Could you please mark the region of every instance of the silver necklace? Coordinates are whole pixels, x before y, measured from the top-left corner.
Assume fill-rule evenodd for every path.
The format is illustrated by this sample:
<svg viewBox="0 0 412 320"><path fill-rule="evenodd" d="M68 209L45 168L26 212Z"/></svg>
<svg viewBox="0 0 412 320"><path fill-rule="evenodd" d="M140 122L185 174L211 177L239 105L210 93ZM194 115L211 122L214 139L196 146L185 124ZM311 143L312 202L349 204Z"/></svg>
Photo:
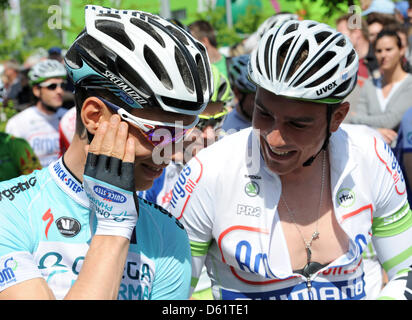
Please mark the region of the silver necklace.
<svg viewBox="0 0 412 320"><path fill-rule="evenodd" d="M323 201L324 185L325 176L326 158L326 153L324 150L323 153L322 168L321 187L320 198L319 202L318 213L318 218L317 218L315 230L312 235L310 240L308 241L305 239L303 234L296 222L295 216L288 206L282 194L281 193L281 198L285 206L290 217L301 237L304 243L307 256L307 263L303 269L302 268L302 273L306 276L310 275L317 271L318 266L322 266L319 263L311 261L311 257L312 253L311 250L312 242L317 239L318 239L320 234L318 228L320 213Z"/></svg>

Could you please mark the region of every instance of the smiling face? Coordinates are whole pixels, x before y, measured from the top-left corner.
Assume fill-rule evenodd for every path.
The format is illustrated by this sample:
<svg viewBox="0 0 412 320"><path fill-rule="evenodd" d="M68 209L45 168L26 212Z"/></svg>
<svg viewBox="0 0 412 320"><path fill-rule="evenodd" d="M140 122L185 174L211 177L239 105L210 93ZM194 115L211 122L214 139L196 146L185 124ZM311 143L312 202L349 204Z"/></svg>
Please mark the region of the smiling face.
<svg viewBox="0 0 412 320"><path fill-rule="evenodd" d="M253 119L253 128L258 129L262 155L267 166L271 171L279 175L285 175L301 169L304 162L319 151L323 144L325 139L327 122L326 121L326 105L289 99L274 94L259 87L257 94Z"/></svg>

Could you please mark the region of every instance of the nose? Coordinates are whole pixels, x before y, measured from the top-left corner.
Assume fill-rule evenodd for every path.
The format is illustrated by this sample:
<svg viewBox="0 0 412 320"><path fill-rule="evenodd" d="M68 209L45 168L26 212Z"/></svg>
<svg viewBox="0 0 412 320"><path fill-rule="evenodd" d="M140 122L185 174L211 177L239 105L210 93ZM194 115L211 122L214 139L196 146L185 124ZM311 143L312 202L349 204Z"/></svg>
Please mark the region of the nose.
<svg viewBox="0 0 412 320"><path fill-rule="evenodd" d="M271 146L278 147L286 145L286 143L283 137L281 130L278 128L273 128L268 132L264 134L265 139L267 143Z"/></svg>

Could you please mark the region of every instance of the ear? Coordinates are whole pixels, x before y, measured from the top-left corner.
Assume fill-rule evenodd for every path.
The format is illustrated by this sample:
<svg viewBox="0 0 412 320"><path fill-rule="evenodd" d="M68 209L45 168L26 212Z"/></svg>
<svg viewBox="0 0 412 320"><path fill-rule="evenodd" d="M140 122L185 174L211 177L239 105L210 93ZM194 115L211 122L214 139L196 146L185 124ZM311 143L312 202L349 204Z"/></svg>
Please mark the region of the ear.
<svg viewBox="0 0 412 320"><path fill-rule="evenodd" d="M32 91L35 97L38 98L40 97L40 87L38 85L34 85L32 89Z"/></svg>
<svg viewBox="0 0 412 320"><path fill-rule="evenodd" d="M81 118L83 123L86 128L91 134L95 134L96 131L101 122L110 118L111 113L106 106L102 101L95 97L89 97L84 101L81 112Z"/></svg>
<svg viewBox="0 0 412 320"><path fill-rule="evenodd" d="M339 107L333 112L330 124L330 131L333 132L337 131L339 127L345 118L349 111L350 106L349 102L342 102Z"/></svg>

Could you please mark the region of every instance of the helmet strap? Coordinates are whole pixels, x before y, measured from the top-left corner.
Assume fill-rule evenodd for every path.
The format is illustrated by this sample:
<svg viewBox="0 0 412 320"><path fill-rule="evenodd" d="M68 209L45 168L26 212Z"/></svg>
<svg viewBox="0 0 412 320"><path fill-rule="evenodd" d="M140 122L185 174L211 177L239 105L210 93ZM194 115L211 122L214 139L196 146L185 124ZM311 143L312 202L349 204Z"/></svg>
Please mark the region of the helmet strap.
<svg viewBox="0 0 412 320"><path fill-rule="evenodd" d="M318 152L303 163L303 167L306 167L311 165L320 152L327 149L329 143L330 135L331 137L330 129L330 125L331 119L333 112L334 108L330 105L328 103L327 108L327 112L326 116L327 120L326 133L326 137L323 144L321 148Z"/></svg>

